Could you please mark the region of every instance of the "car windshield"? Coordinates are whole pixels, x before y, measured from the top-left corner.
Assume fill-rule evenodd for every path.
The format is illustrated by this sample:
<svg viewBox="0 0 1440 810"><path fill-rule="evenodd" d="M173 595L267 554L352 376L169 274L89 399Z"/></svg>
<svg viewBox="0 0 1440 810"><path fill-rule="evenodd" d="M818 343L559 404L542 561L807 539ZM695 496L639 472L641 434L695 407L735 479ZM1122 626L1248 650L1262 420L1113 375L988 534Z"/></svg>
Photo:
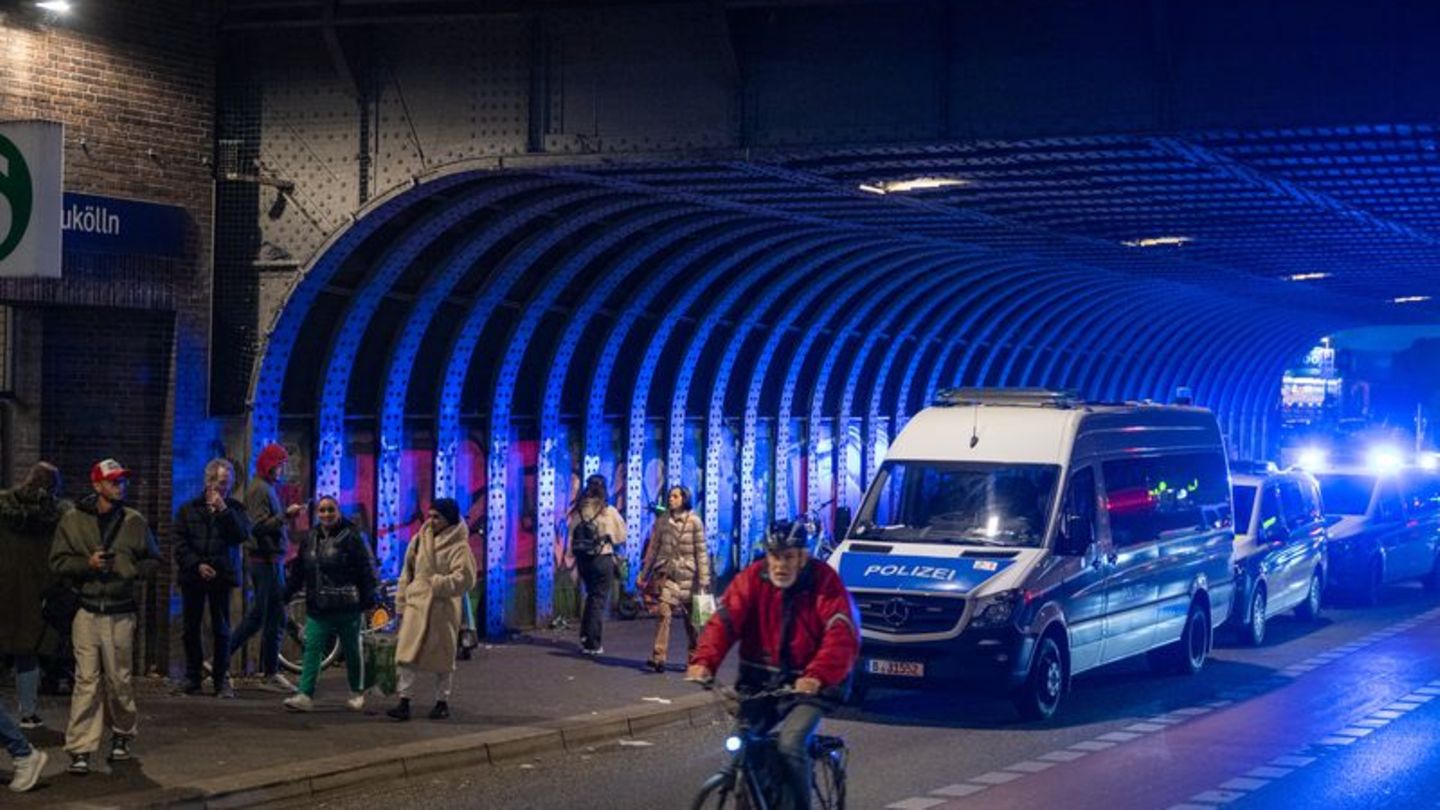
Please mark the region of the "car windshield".
<svg viewBox="0 0 1440 810"><path fill-rule="evenodd" d="M1330 514L1361 515L1366 514L1376 482L1375 476L1355 474L1323 474L1318 477L1321 487L1325 511Z"/></svg>
<svg viewBox="0 0 1440 810"><path fill-rule="evenodd" d="M1237 534L1249 534L1253 509L1257 487L1245 485L1234 485L1232 489L1234 506L1234 526Z"/></svg>
<svg viewBox="0 0 1440 810"><path fill-rule="evenodd" d="M1058 465L966 464L927 462L885 462L860 511L850 536L861 538L925 542L1038 547L1043 544L1050 509L1059 476Z"/></svg>

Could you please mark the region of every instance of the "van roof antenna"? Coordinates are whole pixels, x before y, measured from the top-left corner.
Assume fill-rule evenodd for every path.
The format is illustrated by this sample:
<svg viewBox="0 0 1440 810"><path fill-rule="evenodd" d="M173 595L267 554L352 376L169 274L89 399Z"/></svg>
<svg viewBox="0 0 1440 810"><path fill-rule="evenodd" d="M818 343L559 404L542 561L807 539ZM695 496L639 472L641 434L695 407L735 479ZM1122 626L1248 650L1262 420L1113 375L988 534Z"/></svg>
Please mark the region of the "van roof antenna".
<svg viewBox="0 0 1440 810"><path fill-rule="evenodd" d="M973 449L979 443L978 430L978 416L981 405L977 402L974 406L974 411L972 425L972 434L969 441L969 447Z"/></svg>

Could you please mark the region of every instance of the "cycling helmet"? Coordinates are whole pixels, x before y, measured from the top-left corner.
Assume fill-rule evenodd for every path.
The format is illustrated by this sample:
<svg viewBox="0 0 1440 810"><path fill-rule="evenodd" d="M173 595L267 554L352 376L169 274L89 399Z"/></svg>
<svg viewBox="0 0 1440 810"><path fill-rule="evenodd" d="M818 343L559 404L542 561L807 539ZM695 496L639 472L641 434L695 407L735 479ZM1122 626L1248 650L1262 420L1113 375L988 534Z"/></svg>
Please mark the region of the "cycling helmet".
<svg viewBox="0 0 1440 810"><path fill-rule="evenodd" d="M808 549L809 545L810 535L808 524L800 521L778 521L772 524L766 539L765 547L767 552L777 552L789 549Z"/></svg>

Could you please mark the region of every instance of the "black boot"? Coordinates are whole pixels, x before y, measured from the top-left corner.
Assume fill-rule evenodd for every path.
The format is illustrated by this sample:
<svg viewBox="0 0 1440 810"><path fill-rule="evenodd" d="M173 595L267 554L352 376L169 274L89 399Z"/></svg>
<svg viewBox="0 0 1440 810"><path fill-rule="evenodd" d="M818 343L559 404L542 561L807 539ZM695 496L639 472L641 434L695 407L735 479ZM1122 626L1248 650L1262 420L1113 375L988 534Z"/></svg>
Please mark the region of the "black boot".
<svg viewBox="0 0 1440 810"><path fill-rule="evenodd" d="M411 719L411 702L409 698L401 698L397 706L391 709L386 712L387 716L397 721L407 721Z"/></svg>
<svg viewBox="0 0 1440 810"><path fill-rule="evenodd" d="M442 719L446 719L450 717L450 713L447 701L443 700L438 700L428 715L429 719L435 720Z"/></svg>

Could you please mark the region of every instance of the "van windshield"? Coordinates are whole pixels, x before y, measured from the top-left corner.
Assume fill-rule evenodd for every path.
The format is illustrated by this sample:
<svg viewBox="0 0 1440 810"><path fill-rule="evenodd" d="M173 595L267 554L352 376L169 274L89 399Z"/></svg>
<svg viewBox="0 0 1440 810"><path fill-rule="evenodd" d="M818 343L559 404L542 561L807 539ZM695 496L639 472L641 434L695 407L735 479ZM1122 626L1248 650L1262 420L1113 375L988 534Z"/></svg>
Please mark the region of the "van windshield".
<svg viewBox="0 0 1440 810"><path fill-rule="evenodd" d="M1060 471L1057 465L982 464L908 461L884 463L859 513L850 536L880 540L1038 547L1042 545Z"/></svg>

